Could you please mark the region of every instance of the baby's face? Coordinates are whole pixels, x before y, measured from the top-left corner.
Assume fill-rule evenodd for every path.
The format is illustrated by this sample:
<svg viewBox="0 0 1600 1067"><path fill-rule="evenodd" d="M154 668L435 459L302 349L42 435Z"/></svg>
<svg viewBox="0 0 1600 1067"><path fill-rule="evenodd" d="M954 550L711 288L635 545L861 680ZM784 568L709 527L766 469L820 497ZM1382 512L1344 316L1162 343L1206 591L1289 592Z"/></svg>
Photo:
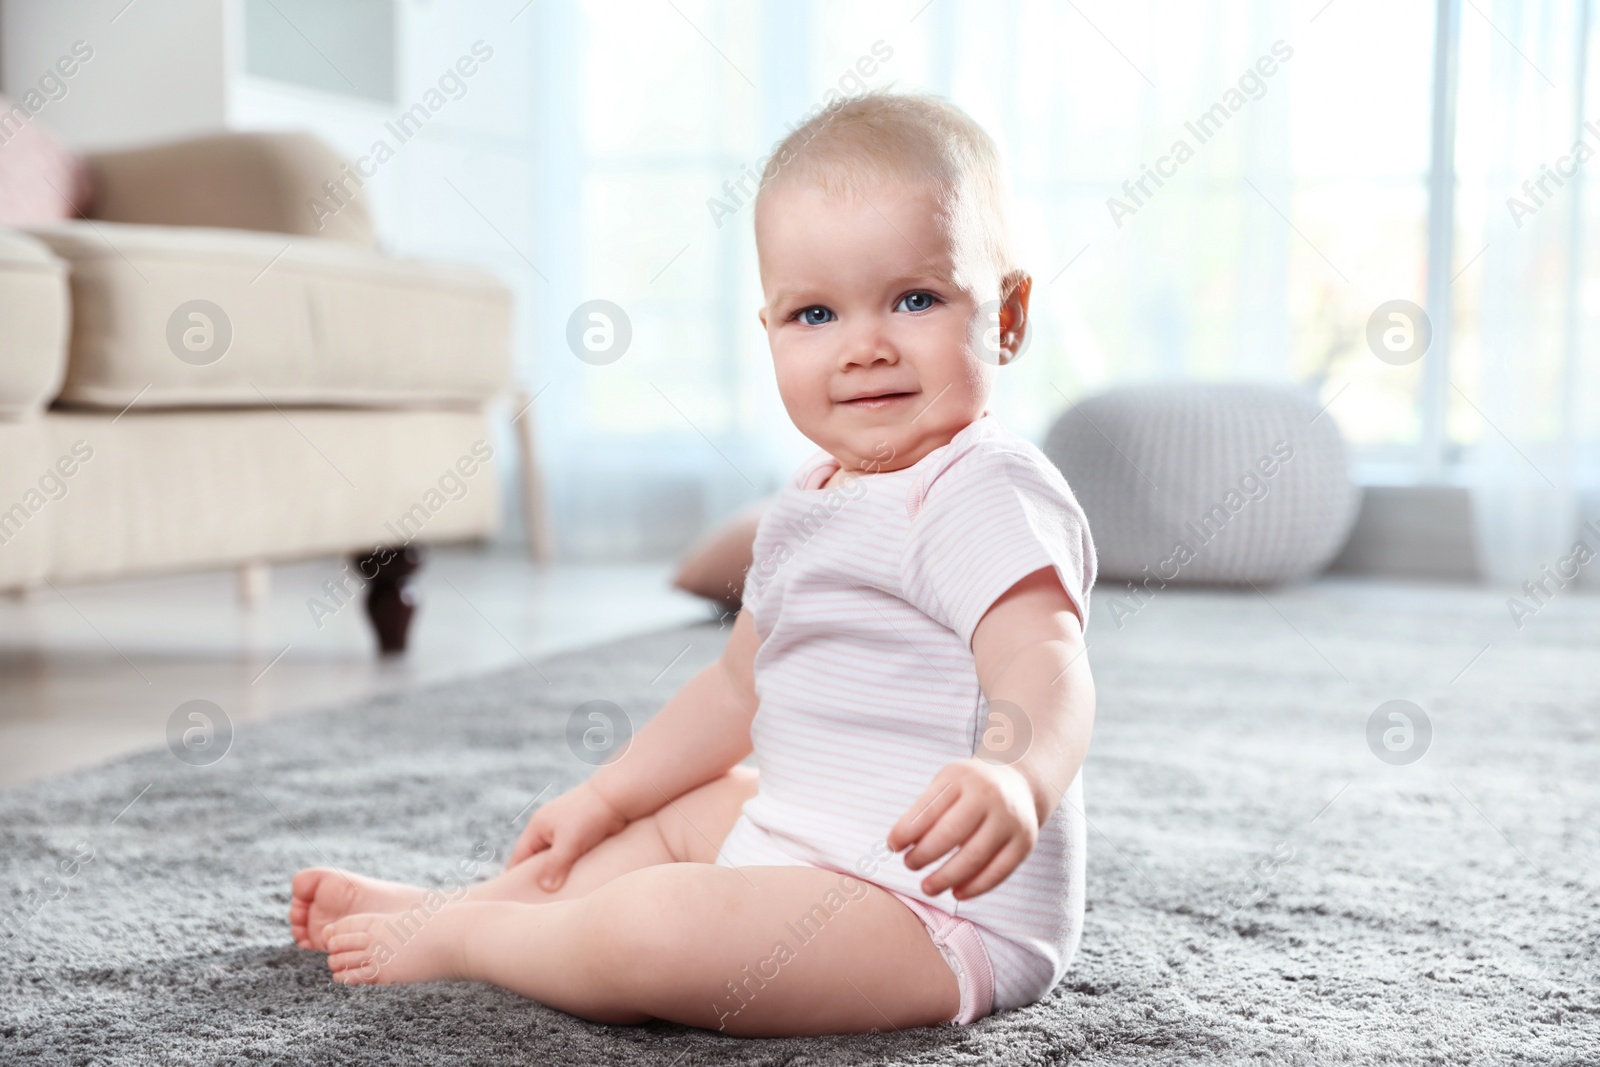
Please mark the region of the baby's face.
<svg viewBox="0 0 1600 1067"><path fill-rule="evenodd" d="M979 306L999 296L999 281L963 240L953 240L934 189L920 184L886 180L861 186L861 195L836 200L807 184L773 187L756 220L765 299L760 318L768 333L780 394L797 428L840 461L843 470L866 473L901 469L918 461L984 413L997 364L979 357L976 346L978 319ZM1027 296L1024 284L1020 309L1013 307L1012 351L1020 341ZM856 399L885 392L896 395L876 400Z"/></svg>

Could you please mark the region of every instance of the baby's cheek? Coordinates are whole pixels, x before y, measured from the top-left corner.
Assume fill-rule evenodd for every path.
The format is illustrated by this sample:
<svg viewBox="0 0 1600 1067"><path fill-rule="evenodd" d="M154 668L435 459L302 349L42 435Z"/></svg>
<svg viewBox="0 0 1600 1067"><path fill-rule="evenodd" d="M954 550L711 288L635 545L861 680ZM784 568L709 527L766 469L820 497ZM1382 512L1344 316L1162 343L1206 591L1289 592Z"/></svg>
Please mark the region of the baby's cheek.
<svg viewBox="0 0 1600 1067"><path fill-rule="evenodd" d="M816 406L818 397L823 395L823 386L816 377L795 368L792 361L779 358L776 368L776 379L782 399L791 412L802 412L811 410Z"/></svg>
<svg viewBox="0 0 1600 1067"><path fill-rule="evenodd" d="M827 382L796 376L787 382L778 378L778 389L790 418L803 430L818 426L827 418Z"/></svg>

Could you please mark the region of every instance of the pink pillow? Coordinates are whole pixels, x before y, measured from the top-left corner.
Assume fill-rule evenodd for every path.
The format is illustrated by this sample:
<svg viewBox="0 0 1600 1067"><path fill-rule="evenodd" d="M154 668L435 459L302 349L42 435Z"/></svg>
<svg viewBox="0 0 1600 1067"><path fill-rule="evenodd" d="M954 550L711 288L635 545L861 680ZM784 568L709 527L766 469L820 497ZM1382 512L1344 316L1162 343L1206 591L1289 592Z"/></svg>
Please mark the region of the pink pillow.
<svg viewBox="0 0 1600 1067"><path fill-rule="evenodd" d="M86 161L62 146L40 126L27 106L0 96L0 225L25 225L80 217L90 204L92 192L91 173Z"/></svg>

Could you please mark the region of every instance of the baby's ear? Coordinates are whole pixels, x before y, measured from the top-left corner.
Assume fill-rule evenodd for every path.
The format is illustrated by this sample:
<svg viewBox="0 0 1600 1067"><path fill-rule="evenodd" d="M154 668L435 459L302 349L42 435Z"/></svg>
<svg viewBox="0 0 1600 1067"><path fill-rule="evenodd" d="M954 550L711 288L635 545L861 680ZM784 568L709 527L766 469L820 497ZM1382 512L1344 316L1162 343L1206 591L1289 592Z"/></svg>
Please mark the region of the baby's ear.
<svg viewBox="0 0 1600 1067"><path fill-rule="evenodd" d="M1020 269L1010 273L1003 279L1001 304L1010 320L1007 324L1008 330L1016 333L1018 338L1013 349L1009 350L1003 365L1016 361L1027 347L1028 333L1031 329L1031 316L1029 312L1029 300L1031 293L1031 276Z"/></svg>
<svg viewBox="0 0 1600 1067"><path fill-rule="evenodd" d="M1031 292L1031 275L1019 268L1006 275L1002 280L1000 290L1002 303L1008 303L1014 295L1025 311L1028 307L1029 299Z"/></svg>

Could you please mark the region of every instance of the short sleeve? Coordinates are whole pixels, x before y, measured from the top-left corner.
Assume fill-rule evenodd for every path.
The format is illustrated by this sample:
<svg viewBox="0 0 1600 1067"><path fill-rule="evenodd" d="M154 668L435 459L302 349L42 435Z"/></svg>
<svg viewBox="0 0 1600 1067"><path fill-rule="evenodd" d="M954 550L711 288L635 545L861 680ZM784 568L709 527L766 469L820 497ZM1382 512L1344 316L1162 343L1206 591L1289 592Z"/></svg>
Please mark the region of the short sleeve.
<svg viewBox="0 0 1600 1067"><path fill-rule="evenodd" d="M912 516L900 567L903 590L909 602L959 635L969 648L978 623L991 605L1023 577L1051 565L1087 627L1090 588L1095 580L1096 558L1086 518L1064 478L1045 456L1003 447L974 449L940 472L928 484Z"/></svg>

